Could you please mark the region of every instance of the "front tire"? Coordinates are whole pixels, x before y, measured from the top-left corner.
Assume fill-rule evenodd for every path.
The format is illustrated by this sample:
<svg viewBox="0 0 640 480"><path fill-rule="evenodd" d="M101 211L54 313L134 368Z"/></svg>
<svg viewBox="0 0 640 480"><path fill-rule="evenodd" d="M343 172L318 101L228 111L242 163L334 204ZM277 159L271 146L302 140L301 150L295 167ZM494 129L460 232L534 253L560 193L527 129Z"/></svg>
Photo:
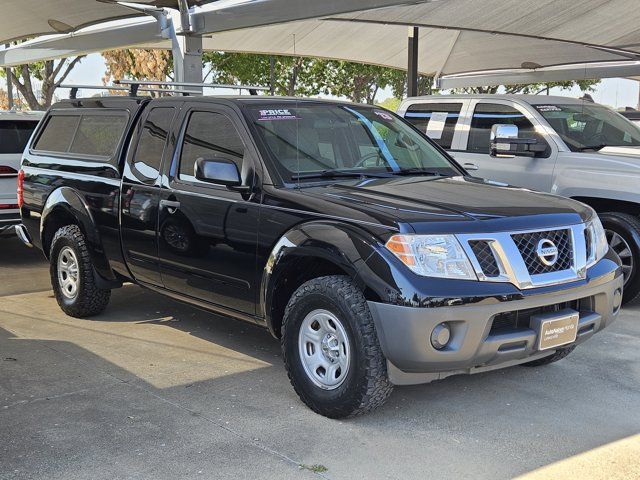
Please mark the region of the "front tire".
<svg viewBox="0 0 640 480"><path fill-rule="evenodd" d="M610 247L617 253L621 260L624 277L623 304L629 303L637 298L640 294L640 269L638 268L640 264L640 219L632 215L623 213L612 212L608 212L599 215L606 233Z"/></svg>
<svg viewBox="0 0 640 480"><path fill-rule="evenodd" d="M281 342L284 360L292 386L303 402L315 412L330 418L341 418L359 415L381 406L394 389L387 376L386 361L379 344L373 320L362 292L347 276L328 276L310 280L297 289L289 301L284 314Z"/></svg>
<svg viewBox="0 0 640 480"><path fill-rule="evenodd" d="M90 317L103 311L109 302L111 291L103 289L97 286L93 266L84 237L79 227L75 225L69 225L59 229L54 235L50 252L50 270L51 282L58 305L69 316L80 318Z"/></svg>

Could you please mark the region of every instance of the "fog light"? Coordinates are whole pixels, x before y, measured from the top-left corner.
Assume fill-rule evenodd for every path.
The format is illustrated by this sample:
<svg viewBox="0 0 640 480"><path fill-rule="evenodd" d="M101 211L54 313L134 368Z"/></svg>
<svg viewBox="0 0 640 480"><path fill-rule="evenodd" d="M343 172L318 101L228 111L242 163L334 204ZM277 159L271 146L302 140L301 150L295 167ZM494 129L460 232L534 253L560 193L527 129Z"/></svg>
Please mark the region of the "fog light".
<svg viewBox="0 0 640 480"><path fill-rule="evenodd" d="M613 313L617 313L621 307L623 295L621 289L617 289L614 293L613 304Z"/></svg>
<svg viewBox="0 0 640 480"><path fill-rule="evenodd" d="M439 350L444 348L448 343L451 337L450 327L445 323L441 323L436 326L433 330L431 336L431 343L434 348Z"/></svg>

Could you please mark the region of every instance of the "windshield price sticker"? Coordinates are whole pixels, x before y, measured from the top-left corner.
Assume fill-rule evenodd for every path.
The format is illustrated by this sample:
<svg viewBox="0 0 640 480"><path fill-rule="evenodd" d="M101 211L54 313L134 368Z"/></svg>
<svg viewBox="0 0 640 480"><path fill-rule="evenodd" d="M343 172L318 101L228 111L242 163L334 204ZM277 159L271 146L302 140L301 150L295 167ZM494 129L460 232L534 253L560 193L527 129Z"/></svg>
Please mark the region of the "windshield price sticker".
<svg viewBox="0 0 640 480"><path fill-rule="evenodd" d="M259 110L259 115L258 121L284 120L298 120L301 118L294 114L288 109L265 109L263 110Z"/></svg>
<svg viewBox="0 0 640 480"><path fill-rule="evenodd" d="M386 112L378 110L374 110L374 114L383 119L388 121L392 121L394 118L392 115Z"/></svg>
<svg viewBox="0 0 640 480"><path fill-rule="evenodd" d="M555 105L541 105L536 108L541 112L561 112L562 110L563 109Z"/></svg>
<svg viewBox="0 0 640 480"><path fill-rule="evenodd" d="M441 139L445 126L448 114L447 112L433 112L428 123L425 131L426 135L432 139L437 140Z"/></svg>

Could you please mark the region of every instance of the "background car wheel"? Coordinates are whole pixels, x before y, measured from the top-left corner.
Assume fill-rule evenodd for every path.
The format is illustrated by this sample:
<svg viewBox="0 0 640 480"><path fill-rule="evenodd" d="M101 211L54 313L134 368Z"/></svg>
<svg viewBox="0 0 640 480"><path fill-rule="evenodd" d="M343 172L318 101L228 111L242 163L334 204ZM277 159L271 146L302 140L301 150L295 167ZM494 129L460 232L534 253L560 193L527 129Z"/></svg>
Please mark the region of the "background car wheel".
<svg viewBox="0 0 640 480"><path fill-rule="evenodd" d="M530 367L534 367L547 365L558 361L564 358L570 354L576 347L575 345L566 348L562 348L557 350L552 354L546 357L529 362L522 364L522 366Z"/></svg>
<svg viewBox="0 0 640 480"><path fill-rule="evenodd" d="M284 360L291 383L302 401L317 413L332 418L341 418L363 414L383 404L394 389L387 376L386 360L381 350L373 321L363 294L347 276L327 276L308 281L296 290L285 309L281 340Z"/></svg>
<svg viewBox="0 0 640 480"><path fill-rule="evenodd" d="M55 234L52 243L50 254L50 271L51 281L56 299L60 307L66 314L74 317L83 318L98 314L105 309L110 299L111 291L99 288L96 284L93 267L83 234L77 225L69 225L59 229Z"/></svg>
<svg viewBox="0 0 640 480"><path fill-rule="evenodd" d="M617 253L621 260L624 277L624 285L623 304L633 301L640 295L640 275L638 266L640 265L640 220L635 216L628 214L613 212L608 212L599 215L606 232L608 242L611 248Z"/></svg>

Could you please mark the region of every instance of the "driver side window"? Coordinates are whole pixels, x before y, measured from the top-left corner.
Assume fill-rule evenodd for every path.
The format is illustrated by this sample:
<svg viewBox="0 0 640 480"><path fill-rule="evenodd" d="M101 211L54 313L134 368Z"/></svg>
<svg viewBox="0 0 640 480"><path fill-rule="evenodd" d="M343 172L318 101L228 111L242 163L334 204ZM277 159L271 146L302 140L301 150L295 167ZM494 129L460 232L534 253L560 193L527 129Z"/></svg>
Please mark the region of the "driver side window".
<svg viewBox="0 0 640 480"><path fill-rule="evenodd" d="M518 126L519 131L519 138L535 138L543 142L545 141L535 130L534 126L526 117L522 112L510 106L501 104L479 103L475 108L472 119L467 148L467 151L474 153L482 153L489 154L490 133L493 125L498 124L506 124Z"/></svg>
<svg viewBox="0 0 640 480"><path fill-rule="evenodd" d="M242 172L245 150L241 137L231 120L223 114L212 112L196 112L190 114L184 136L180 158L179 179L191 182L199 182L195 178L194 170L196 161L200 158L211 159L222 156L235 162L239 172Z"/></svg>

